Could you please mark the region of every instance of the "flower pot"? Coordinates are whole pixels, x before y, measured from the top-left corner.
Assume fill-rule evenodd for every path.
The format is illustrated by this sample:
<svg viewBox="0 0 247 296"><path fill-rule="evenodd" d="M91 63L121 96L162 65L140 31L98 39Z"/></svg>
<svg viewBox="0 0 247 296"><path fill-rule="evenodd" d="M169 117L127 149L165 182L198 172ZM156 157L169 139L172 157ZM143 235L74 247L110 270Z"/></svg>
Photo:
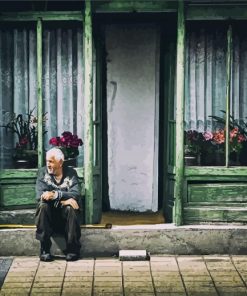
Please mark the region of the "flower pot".
<svg viewBox="0 0 247 296"><path fill-rule="evenodd" d="M36 168L38 163L38 152L35 150L16 149L16 152L13 158L14 160L14 167L18 169L22 168L26 169L27 168Z"/></svg>
<svg viewBox="0 0 247 296"><path fill-rule="evenodd" d="M77 159L75 158L67 158L69 159L65 159L64 162L64 166L67 167L76 167L77 165Z"/></svg>
<svg viewBox="0 0 247 296"><path fill-rule="evenodd" d="M218 166L224 166L225 164L225 154L221 152L216 150L215 153L215 165Z"/></svg>
<svg viewBox="0 0 247 296"><path fill-rule="evenodd" d="M185 155L184 160L186 166L194 166L198 165L198 161L197 156L193 155Z"/></svg>

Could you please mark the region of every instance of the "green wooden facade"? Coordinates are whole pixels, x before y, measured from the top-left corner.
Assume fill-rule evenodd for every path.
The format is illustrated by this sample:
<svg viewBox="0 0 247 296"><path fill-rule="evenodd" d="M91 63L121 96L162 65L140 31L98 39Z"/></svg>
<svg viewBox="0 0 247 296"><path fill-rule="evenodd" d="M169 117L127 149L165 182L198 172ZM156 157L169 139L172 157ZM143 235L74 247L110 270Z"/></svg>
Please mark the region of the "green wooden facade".
<svg viewBox="0 0 247 296"><path fill-rule="evenodd" d="M230 167L229 160L229 145L226 144L225 159L225 166L218 167L184 166L184 131L185 85L187 78L185 70L186 30L187 21L215 21L222 22L230 19L236 22L247 19L247 1L243 1L238 5L230 1L214 5L212 1L185 1L181 0L175 1L94 1L86 0L81 2L81 9L74 11L35 11L15 12L7 11L0 13L0 22L7 24L13 22L35 22L37 30L37 80L38 90L37 97L38 115L43 114L42 97L42 26L47 21L73 21L80 22L84 32L83 36L84 52L84 96L85 116L84 167L77 168L78 174L83 185L83 193L85 200L85 223L99 223L102 209L102 192L104 176L102 174L104 162L102 148L102 102L102 66L98 28L102 14L117 14L134 15L132 13L150 15L155 19L157 13L163 19L172 15L176 21L171 23L171 29L169 33L164 33L163 67L162 72L164 85L159 86L163 91L163 112L164 135L161 146L163 150L160 182L162 182L162 205L167 221L175 223L176 225L218 222L247 222L247 167ZM34 189L37 169L25 170L2 169L0 173L0 210L16 208L30 208L35 207L35 194ZM232 55L232 29L229 23L227 34L227 86L225 95L226 99L226 131L229 132L230 102L230 87ZM42 167L44 158L42 128L42 116L39 116L38 128L38 166ZM93 91L96 87L96 118L93 118ZM93 159L95 145L97 152L97 162ZM96 57L96 67L93 67L93 57ZM94 137L94 127L98 131ZM229 136L225 140L229 144Z"/></svg>

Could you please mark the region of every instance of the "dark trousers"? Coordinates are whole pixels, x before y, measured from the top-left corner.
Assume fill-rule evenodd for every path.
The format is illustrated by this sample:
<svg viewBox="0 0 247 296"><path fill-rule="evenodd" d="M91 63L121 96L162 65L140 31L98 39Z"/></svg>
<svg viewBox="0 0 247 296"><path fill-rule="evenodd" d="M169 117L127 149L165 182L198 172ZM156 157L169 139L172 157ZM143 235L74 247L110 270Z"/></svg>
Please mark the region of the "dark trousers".
<svg viewBox="0 0 247 296"><path fill-rule="evenodd" d="M49 249L51 245L51 241L50 238L53 233L62 233L65 237L66 242L67 246L67 253L79 253L81 245L80 240L81 232L80 227L79 210L75 210L70 206L54 207L54 202L40 202L38 206L36 211L35 222L37 228L36 231L36 238L41 242L41 246L44 246L44 248Z"/></svg>

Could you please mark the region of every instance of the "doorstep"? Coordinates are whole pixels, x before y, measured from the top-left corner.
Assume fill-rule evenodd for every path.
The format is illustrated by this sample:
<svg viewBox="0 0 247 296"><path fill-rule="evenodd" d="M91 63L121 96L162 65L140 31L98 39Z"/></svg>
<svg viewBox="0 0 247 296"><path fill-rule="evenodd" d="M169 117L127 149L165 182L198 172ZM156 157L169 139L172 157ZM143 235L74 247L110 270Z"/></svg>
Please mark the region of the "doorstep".
<svg viewBox="0 0 247 296"><path fill-rule="evenodd" d="M144 249L151 254L197 255L216 254L234 254L236 255L247 254L247 225L241 225L226 224L222 225L196 225L176 226L173 224L158 224L154 225L146 225L112 226L112 228L106 228L96 225L82 226L81 231L81 257L110 256L118 256L120 250L137 250ZM36 256L39 252L39 243L35 238L35 227L31 225L28 229L23 226L23 228L11 228L0 229L0 239L1 245L0 252L0 256ZM53 236L52 254L57 255L62 255L65 248L64 238Z"/></svg>

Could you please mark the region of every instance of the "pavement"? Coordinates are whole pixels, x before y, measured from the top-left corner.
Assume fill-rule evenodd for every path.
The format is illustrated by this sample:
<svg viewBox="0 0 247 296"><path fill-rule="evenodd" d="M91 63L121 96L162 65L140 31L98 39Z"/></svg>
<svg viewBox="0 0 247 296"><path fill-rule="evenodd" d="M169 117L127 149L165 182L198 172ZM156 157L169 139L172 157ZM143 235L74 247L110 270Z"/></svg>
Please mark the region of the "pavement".
<svg viewBox="0 0 247 296"><path fill-rule="evenodd" d="M61 257L55 258L54 262L41 262L37 256L33 257L0 257L0 295L80 295L93 296L103 295L116 296L114 295L132 296L136 295L141 296L166 295L181 296L185 295L194 296L212 296L216 295L233 296L238 296L247 295L247 255L236 255L232 256L226 255L188 256L151 255L149 261L119 261L118 257L98 258L84 258L74 262L67 262Z"/></svg>

